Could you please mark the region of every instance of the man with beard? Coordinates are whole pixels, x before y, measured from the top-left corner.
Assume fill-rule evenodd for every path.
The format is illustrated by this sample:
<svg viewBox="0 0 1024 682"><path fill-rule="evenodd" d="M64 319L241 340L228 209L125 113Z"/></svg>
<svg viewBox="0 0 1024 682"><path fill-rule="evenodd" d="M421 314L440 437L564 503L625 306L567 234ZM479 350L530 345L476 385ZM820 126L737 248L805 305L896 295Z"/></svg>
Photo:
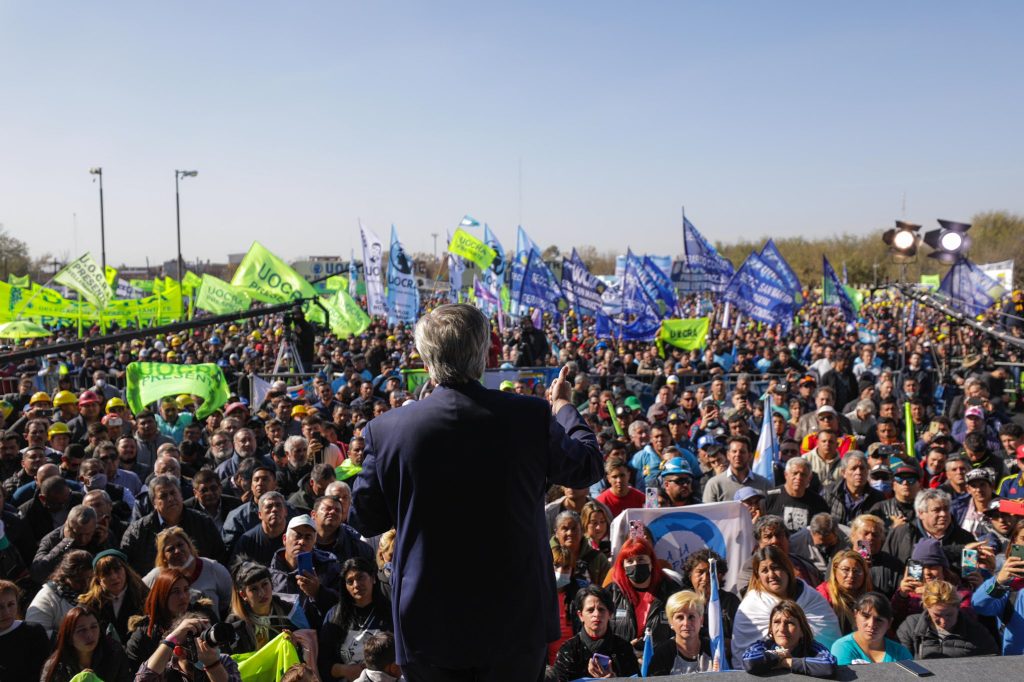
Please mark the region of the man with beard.
<svg viewBox="0 0 1024 682"><path fill-rule="evenodd" d="M129 557L129 564L141 574L150 571L155 563L157 534L166 527L177 526L186 531L193 540L200 555L220 561L224 558L224 544L211 519L203 513L184 507L179 481L172 476L160 475L152 479L149 486L154 511L131 524L123 536L120 549Z"/></svg>

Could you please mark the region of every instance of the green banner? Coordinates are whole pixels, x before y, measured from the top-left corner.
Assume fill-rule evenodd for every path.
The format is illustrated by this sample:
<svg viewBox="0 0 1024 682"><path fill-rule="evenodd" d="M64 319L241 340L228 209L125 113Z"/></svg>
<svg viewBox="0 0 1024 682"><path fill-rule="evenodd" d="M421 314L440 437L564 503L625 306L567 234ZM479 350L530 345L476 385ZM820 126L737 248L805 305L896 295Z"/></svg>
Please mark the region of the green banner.
<svg viewBox="0 0 1024 682"><path fill-rule="evenodd" d="M453 234L448 248L449 252L471 261L479 267L481 271L486 270L493 262L497 254L495 250L479 239L459 227Z"/></svg>
<svg viewBox="0 0 1024 682"><path fill-rule="evenodd" d="M243 682L278 682L291 667L300 661L290 632L286 631L276 636L256 652L235 654L230 657L238 664L240 676Z"/></svg>
<svg viewBox="0 0 1024 682"><path fill-rule="evenodd" d="M330 312L330 324L332 332L341 338L346 338L350 335L357 336L363 333L369 326L371 321L369 317L348 293L346 290L342 289L335 292L333 296L329 298L322 297L321 300Z"/></svg>
<svg viewBox="0 0 1024 682"><path fill-rule="evenodd" d="M704 317L691 319L669 319L663 320L658 338L659 343L665 343L681 349L689 351L703 347L708 333L710 318Z"/></svg>
<svg viewBox="0 0 1024 682"><path fill-rule="evenodd" d="M152 280L144 279L130 279L129 284L131 287L147 293L153 293L154 288Z"/></svg>
<svg viewBox="0 0 1024 682"><path fill-rule="evenodd" d="M105 278L109 286L116 287L117 275L119 271L111 266L105 266Z"/></svg>
<svg viewBox="0 0 1024 682"><path fill-rule="evenodd" d="M218 315L247 310L251 304L251 299L245 291L209 274L204 274L201 280L201 284L195 305L196 307Z"/></svg>
<svg viewBox="0 0 1024 682"><path fill-rule="evenodd" d="M198 275L191 271L186 271L186 273L182 280L181 284L182 288L186 295L190 295L195 289L199 287L202 281Z"/></svg>
<svg viewBox="0 0 1024 682"><path fill-rule="evenodd" d="M253 299L267 303L282 303L306 297L314 297L316 293L311 284L283 261L257 242L254 242L231 279L231 285L244 289Z"/></svg>
<svg viewBox="0 0 1024 682"><path fill-rule="evenodd" d="M31 284L30 275L17 276L12 273L9 273L8 278L9 285L13 287L24 288L30 288Z"/></svg>
<svg viewBox="0 0 1024 682"><path fill-rule="evenodd" d="M407 391L413 393L429 380L429 375L426 369L401 369L400 371L405 381Z"/></svg>
<svg viewBox="0 0 1024 682"><path fill-rule="evenodd" d="M103 310L114 296L104 271L88 252L77 259L67 264L58 274L54 276L53 281L64 285L76 291L99 310Z"/></svg>
<svg viewBox="0 0 1024 682"><path fill-rule="evenodd" d="M126 400L133 413L138 414L148 404L170 395L188 394L201 397L204 401L197 411L196 418L202 419L226 403L230 394L230 390L220 367L212 363L193 365L183 365L168 363L134 362L126 367Z"/></svg>
<svg viewBox="0 0 1024 682"><path fill-rule="evenodd" d="M344 276L335 275L328 277L324 283L324 289L331 292L349 289L348 288L348 279Z"/></svg>
<svg viewBox="0 0 1024 682"><path fill-rule="evenodd" d="M937 275L921 275L920 279L920 283L931 288L937 289L940 285L941 281L940 276L936 274Z"/></svg>

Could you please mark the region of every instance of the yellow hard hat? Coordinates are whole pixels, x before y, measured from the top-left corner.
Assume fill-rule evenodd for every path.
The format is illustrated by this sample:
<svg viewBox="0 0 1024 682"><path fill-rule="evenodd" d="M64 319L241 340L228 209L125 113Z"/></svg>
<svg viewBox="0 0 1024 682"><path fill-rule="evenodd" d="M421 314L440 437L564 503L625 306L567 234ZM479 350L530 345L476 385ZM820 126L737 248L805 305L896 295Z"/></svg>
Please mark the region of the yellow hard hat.
<svg viewBox="0 0 1024 682"><path fill-rule="evenodd" d="M307 407L303 404L299 404L292 407L291 416L304 415L307 413Z"/></svg>
<svg viewBox="0 0 1024 682"><path fill-rule="evenodd" d="M262 338L260 331L256 330L251 333L250 337L254 340L261 340Z"/></svg>
<svg viewBox="0 0 1024 682"><path fill-rule="evenodd" d="M182 394L176 397L175 402L179 408L183 408L189 406L194 405L194 402L191 396L187 394Z"/></svg>
<svg viewBox="0 0 1024 682"><path fill-rule="evenodd" d="M239 330L237 326L233 324L228 327L228 332L231 333L237 333Z"/></svg>
<svg viewBox="0 0 1024 682"><path fill-rule="evenodd" d="M63 390L54 395L53 404L56 407L69 404L77 404L77 396L72 392L67 390Z"/></svg>
<svg viewBox="0 0 1024 682"><path fill-rule="evenodd" d="M183 340L179 337L175 336L170 338L170 342L171 346L180 346Z"/></svg>
<svg viewBox="0 0 1024 682"><path fill-rule="evenodd" d="M49 428L48 433L48 437L52 439L55 435L59 435L63 434L66 435L70 434L69 428L65 423L61 422L56 422Z"/></svg>
<svg viewBox="0 0 1024 682"><path fill-rule="evenodd" d="M118 397L114 397L107 401L106 406L106 411L108 414L111 413L114 408L122 407L126 407L125 401Z"/></svg>
<svg viewBox="0 0 1024 682"><path fill-rule="evenodd" d="M31 405L42 402L51 403L51 397L45 392L40 391L32 395L28 403Z"/></svg>

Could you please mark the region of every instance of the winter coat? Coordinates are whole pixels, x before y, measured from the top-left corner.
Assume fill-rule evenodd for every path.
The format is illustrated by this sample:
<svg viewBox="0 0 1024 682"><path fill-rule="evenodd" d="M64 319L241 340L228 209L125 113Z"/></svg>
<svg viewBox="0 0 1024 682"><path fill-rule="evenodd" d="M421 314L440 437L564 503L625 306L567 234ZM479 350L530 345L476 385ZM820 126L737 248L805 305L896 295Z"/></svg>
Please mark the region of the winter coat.
<svg viewBox="0 0 1024 682"><path fill-rule="evenodd" d="M916 660L932 658L955 658L996 654L998 650L995 642L988 630L968 615L960 613L955 626L948 636L941 639L927 611L911 616L898 627L897 638L914 656Z"/></svg>
<svg viewBox="0 0 1024 682"><path fill-rule="evenodd" d="M638 638L642 639L646 630L651 630L654 644L658 644L674 637L665 616L665 604L670 596L683 589L680 584L663 574L647 613L646 621L642 628L637 627L635 607L630 602L625 592L613 581L607 589L611 595L615 607L609 626L609 630L629 642Z"/></svg>

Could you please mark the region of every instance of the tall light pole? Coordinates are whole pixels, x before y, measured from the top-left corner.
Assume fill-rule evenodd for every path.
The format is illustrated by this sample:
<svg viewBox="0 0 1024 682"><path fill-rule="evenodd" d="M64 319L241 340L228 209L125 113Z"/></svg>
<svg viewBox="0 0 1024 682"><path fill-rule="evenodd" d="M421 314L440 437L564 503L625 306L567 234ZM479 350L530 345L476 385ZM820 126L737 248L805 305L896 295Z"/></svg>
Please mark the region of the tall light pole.
<svg viewBox="0 0 1024 682"><path fill-rule="evenodd" d="M98 176L99 184L100 213L101 225L101 266L106 273L105 244L104 204L103 187L103 176L101 167L94 167L89 170L90 174Z"/></svg>
<svg viewBox="0 0 1024 682"><path fill-rule="evenodd" d="M194 177L198 176L198 171L194 170L189 171L175 170L176 206L177 232L177 278L180 289L183 274L183 260L181 250L180 202L179 182L179 178Z"/></svg>

